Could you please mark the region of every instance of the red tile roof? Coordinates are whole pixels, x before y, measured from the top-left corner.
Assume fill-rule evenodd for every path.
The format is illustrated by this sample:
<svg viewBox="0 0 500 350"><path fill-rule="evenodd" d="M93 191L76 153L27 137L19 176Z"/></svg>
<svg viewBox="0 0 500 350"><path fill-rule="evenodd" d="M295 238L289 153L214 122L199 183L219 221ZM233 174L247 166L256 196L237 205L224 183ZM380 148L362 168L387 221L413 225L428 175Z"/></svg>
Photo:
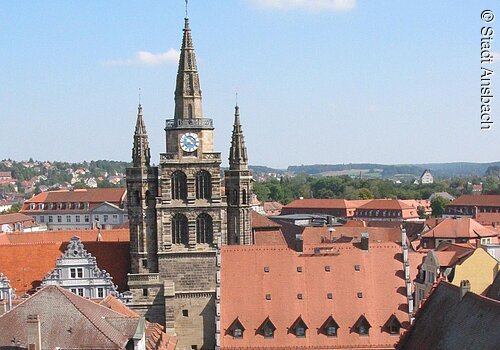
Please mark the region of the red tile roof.
<svg viewBox="0 0 500 350"><path fill-rule="evenodd" d="M97 231L81 231L57 231L30 233L8 234L0 234L0 270L10 281L18 297L22 296L40 285L43 278L55 267L56 259L63 254L71 237L75 235L79 236L87 251L95 257L100 268L109 272L120 291L127 290L127 275L130 263L129 256L129 243L128 230L102 230L103 241L97 242Z"/></svg>
<svg viewBox="0 0 500 350"><path fill-rule="evenodd" d="M463 195L458 198L452 201L449 205L454 206L487 206L500 207L500 195Z"/></svg>
<svg viewBox="0 0 500 350"><path fill-rule="evenodd" d="M130 317L139 317L141 316L129 308L123 303L122 302L111 295L109 295L104 299L99 301L98 304L100 305L108 308L125 316Z"/></svg>
<svg viewBox="0 0 500 350"><path fill-rule="evenodd" d="M365 204L360 206L359 209L368 210L393 210L410 209L414 208L412 206L407 204L403 200L387 199L374 199Z"/></svg>
<svg viewBox="0 0 500 350"><path fill-rule="evenodd" d="M260 214L252 209L251 213L252 227L253 229L270 228L279 228L282 226L268 218L264 215Z"/></svg>
<svg viewBox="0 0 500 350"><path fill-rule="evenodd" d="M351 244L336 244L337 254L300 254L286 247L224 246L221 251L221 349L262 348L290 349L351 348L393 348L398 339L388 333L384 326L394 314L404 327L408 326L407 304L405 282L402 276L401 245L390 243L370 243L368 253ZM320 332L320 328L331 315L340 327L337 336L330 338ZM372 327L368 336L361 336L353 331L352 327L363 314ZM268 318L276 328L274 339L266 339L255 331ZM235 339L227 331L237 317L246 329L242 339ZM299 316L308 327L305 338L297 338L290 329ZM332 293L332 299L328 299L328 293ZM354 268L359 264L359 272ZM270 300L265 297L268 293Z"/></svg>
<svg viewBox="0 0 500 350"><path fill-rule="evenodd" d="M286 208L293 208L312 209L329 208L327 209L336 208L340 208L344 209L349 208L357 208L356 204L351 201L343 199L297 199L288 204L283 207Z"/></svg>
<svg viewBox="0 0 500 350"><path fill-rule="evenodd" d="M459 218L455 219L447 218L432 229L422 234L422 237L429 238L472 238L491 237L495 237L499 234L493 230L487 228L470 218Z"/></svg>
<svg viewBox="0 0 500 350"><path fill-rule="evenodd" d="M27 344L28 333L26 323L29 315L38 315L41 323L41 337L43 349L53 349L57 347L68 349L123 349L134 334L138 323L138 318L129 318L109 309L56 286L47 286L7 313L0 316L0 346L12 346L11 340L15 337L22 345Z"/></svg>
<svg viewBox="0 0 500 350"><path fill-rule="evenodd" d="M108 202L112 203L115 202L120 202L126 199L126 188L93 188L91 189L59 190L43 192L26 201L25 203L52 203L83 202L95 203Z"/></svg>
<svg viewBox="0 0 500 350"><path fill-rule="evenodd" d="M30 223L34 222L34 218L30 216L20 213L12 213L10 214L4 214L0 215L0 225L7 224L14 224L19 222L22 223Z"/></svg>
<svg viewBox="0 0 500 350"><path fill-rule="evenodd" d="M361 238L361 234L368 232L370 242L401 242L401 230L399 227L395 228L368 227L348 227L344 226L340 227L335 227L334 231L330 232L331 228L324 226L322 227L306 227L302 232L304 248L311 247L311 249L317 246L326 240L329 241L330 239L335 240L341 237L350 237L354 238L354 241L359 242Z"/></svg>

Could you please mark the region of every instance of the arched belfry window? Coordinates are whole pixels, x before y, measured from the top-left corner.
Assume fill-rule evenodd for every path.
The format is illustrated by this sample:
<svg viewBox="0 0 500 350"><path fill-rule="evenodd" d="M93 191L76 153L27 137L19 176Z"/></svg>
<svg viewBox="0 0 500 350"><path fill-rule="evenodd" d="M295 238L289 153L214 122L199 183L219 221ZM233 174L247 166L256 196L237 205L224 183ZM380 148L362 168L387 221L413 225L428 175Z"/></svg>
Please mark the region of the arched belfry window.
<svg viewBox="0 0 500 350"><path fill-rule="evenodd" d="M171 226L172 236L172 244L183 244L187 246L189 242L188 222L186 216L182 214L177 214L173 216L171 223L172 227Z"/></svg>
<svg viewBox="0 0 500 350"><path fill-rule="evenodd" d="M213 244L213 224L212 217L206 213L202 213L197 217L196 222L196 239L197 243L208 244Z"/></svg>
<svg viewBox="0 0 500 350"><path fill-rule="evenodd" d="M210 199L212 194L211 187L211 175L208 171L202 170L196 173L196 198L199 199Z"/></svg>
<svg viewBox="0 0 500 350"><path fill-rule="evenodd" d="M185 174L181 171L176 171L172 173L171 178L171 193L172 199L183 199L183 200L187 199L187 178Z"/></svg>
<svg viewBox="0 0 500 350"><path fill-rule="evenodd" d="M191 104L189 104L188 107L188 118L191 119L193 118L193 109Z"/></svg>
<svg viewBox="0 0 500 350"><path fill-rule="evenodd" d="M246 189L243 189L242 192L242 204L248 204L247 192Z"/></svg>

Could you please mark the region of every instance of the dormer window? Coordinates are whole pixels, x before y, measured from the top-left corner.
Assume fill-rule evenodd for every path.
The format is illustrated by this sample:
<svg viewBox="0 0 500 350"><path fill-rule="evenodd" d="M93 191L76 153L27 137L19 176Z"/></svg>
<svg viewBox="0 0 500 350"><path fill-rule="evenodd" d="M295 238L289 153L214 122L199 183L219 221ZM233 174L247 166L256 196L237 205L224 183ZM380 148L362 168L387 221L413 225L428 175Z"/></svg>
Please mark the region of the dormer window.
<svg viewBox="0 0 500 350"><path fill-rule="evenodd" d="M307 326L300 316L297 319L290 328L290 331L298 337L304 337L306 336L306 332L308 328Z"/></svg>
<svg viewBox="0 0 500 350"><path fill-rule="evenodd" d="M369 334L369 330L371 327L370 323L368 321L364 315L362 315L357 321L354 326L354 330L361 336L368 336Z"/></svg>
<svg viewBox="0 0 500 350"><path fill-rule="evenodd" d="M400 330L402 326L400 322L397 317L393 314L388 320L384 326L385 330L389 332L389 334L394 335L400 335Z"/></svg>
<svg viewBox="0 0 500 350"><path fill-rule="evenodd" d="M320 328L320 332L327 336L328 337L336 337L339 326L332 316L329 316L327 319Z"/></svg>
<svg viewBox="0 0 500 350"><path fill-rule="evenodd" d="M35 209L35 205L36 204L32 203L30 205L30 210L34 210Z"/></svg>
<svg viewBox="0 0 500 350"><path fill-rule="evenodd" d="M244 326L242 324L237 317L233 322L228 328L226 333L233 336L233 338L243 338L243 334L245 330Z"/></svg>
<svg viewBox="0 0 500 350"><path fill-rule="evenodd" d="M257 333L265 337L263 338L269 339L273 338L276 328L269 318L270 317L267 317L257 330Z"/></svg>

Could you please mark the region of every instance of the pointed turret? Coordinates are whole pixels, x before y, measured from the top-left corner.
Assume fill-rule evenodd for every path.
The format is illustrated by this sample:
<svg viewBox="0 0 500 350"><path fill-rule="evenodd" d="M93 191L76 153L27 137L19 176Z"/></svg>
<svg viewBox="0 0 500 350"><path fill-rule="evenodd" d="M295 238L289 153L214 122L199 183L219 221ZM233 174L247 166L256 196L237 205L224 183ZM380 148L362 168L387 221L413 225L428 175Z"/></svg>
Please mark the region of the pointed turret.
<svg viewBox="0 0 500 350"><path fill-rule="evenodd" d="M230 150L229 159L230 170L248 170L248 160L246 147L245 145L242 127L240 121L239 107L236 104L235 109L235 118L233 128L231 146Z"/></svg>
<svg viewBox="0 0 500 350"><path fill-rule="evenodd" d="M136 125L134 135L134 145L132 151L132 158L134 167L143 167L141 166L149 167L150 163L150 151L147 133L143 118L142 107L140 103L138 107L138 112Z"/></svg>
<svg viewBox="0 0 500 350"><path fill-rule="evenodd" d="M191 32L189 25L189 20L186 16L183 32L184 32L180 54L175 93L175 107L174 118L177 120L181 119L202 118L203 114L202 112L201 93L199 78Z"/></svg>

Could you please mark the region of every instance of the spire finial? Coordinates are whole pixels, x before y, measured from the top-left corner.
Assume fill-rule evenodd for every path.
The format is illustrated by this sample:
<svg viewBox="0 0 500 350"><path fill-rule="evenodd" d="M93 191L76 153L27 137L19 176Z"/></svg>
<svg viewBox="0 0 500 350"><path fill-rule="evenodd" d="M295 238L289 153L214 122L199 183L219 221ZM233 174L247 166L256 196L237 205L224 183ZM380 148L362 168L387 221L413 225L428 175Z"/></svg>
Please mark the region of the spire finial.
<svg viewBox="0 0 500 350"><path fill-rule="evenodd" d="M139 88L138 99L138 103L140 107L141 105L141 88Z"/></svg>
<svg viewBox="0 0 500 350"><path fill-rule="evenodd" d="M188 18L188 0L185 0L185 18Z"/></svg>
<svg viewBox="0 0 500 350"><path fill-rule="evenodd" d="M235 96L235 106L238 107L238 93L236 89Z"/></svg>

